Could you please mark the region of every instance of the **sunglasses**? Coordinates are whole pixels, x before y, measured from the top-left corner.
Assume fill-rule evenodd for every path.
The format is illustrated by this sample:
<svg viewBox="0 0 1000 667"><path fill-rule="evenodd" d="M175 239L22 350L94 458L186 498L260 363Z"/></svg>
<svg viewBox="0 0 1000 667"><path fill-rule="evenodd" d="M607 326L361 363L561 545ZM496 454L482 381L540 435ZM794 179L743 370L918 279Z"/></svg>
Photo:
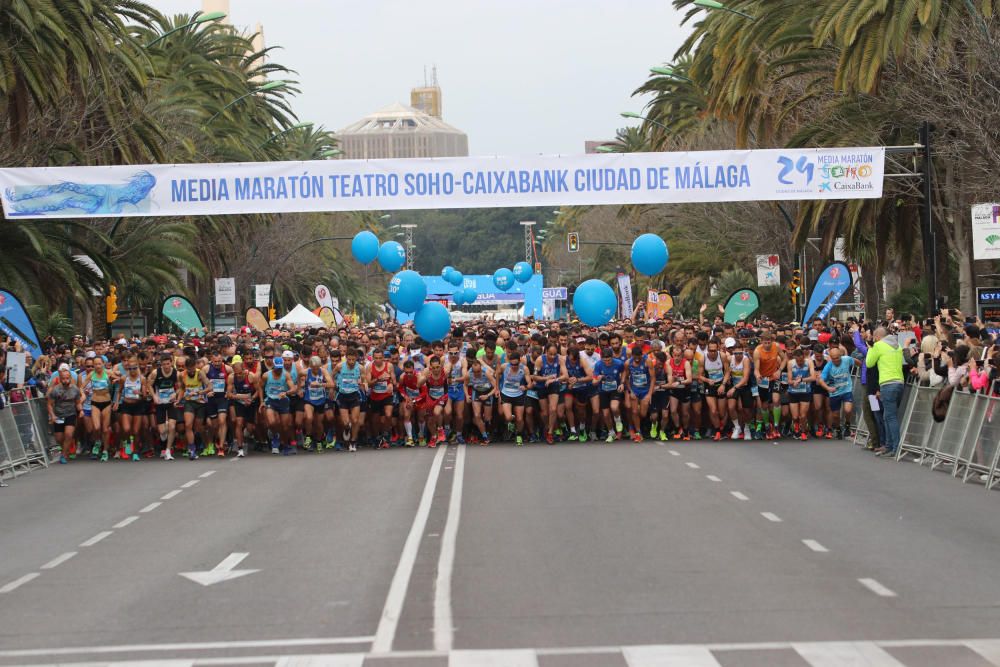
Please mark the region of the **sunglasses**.
<svg viewBox="0 0 1000 667"><path fill-rule="evenodd" d="M128 365L127 370L138 370L138 366L129 366Z"/></svg>

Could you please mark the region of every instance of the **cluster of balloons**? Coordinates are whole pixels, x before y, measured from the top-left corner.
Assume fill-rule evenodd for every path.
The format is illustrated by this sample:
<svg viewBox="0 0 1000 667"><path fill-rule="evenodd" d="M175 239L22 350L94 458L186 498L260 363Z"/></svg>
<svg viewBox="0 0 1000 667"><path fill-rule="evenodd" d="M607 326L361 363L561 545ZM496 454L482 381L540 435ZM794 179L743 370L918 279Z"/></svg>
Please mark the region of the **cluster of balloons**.
<svg viewBox="0 0 1000 667"><path fill-rule="evenodd" d="M440 341L449 333L451 325L450 313L445 306L437 302L425 303L427 291L423 278L416 271L404 270L394 275L388 285L388 297L391 304L400 312L409 314L414 312L414 327L418 335L429 341Z"/></svg>
<svg viewBox="0 0 1000 667"><path fill-rule="evenodd" d="M524 260L515 264L513 270L505 268L498 269L493 275L493 282L495 287L502 292L506 292L513 288L516 282L522 284L527 282L533 277L533 270L530 264Z"/></svg>
<svg viewBox="0 0 1000 667"><path fill-rule="evenodd" d="M577 287L573 297L573 307L580 321L590 326L601 326L608 323L614 316L618 307L618 301L614 291L608 284L600 280L593 279L586 281ZM635 238L631 248L631 262L637 272L644 275L653 276L663 271L669 260L669 252L665 241L656 234L647 233Z"/></svg>
<svg viewBox="0 0 1000 667"><path fill-rule="evenodd" d="M457 305L471 305L477 300L478 294L475 288L471 287L463 287L464 281L464 275L459 271L450 265L444 267L441 273L442 278L447 282L454 286L460 288L453 292L452 296L453 302Z"/></svg>
<svg viewBox="0 0 1000 667"><path fill-rule="evenodd" d="M361 231L352 238L351 249L353 257L362 264L368 265L377 259L380 266L384 271L391 272L397 271L405 265L406 255L404 247L396 241L390 241L380 244L378 237L370 231Z"/></svg>

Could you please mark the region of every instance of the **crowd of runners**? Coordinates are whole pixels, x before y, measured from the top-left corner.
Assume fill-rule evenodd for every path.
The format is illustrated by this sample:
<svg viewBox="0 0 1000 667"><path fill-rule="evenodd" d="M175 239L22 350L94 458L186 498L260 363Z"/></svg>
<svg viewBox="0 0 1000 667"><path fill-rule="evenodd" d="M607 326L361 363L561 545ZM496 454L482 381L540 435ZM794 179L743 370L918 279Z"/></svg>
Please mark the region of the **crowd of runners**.
<svg viewBox="0 0 1000 667"><path fill-rule="evenodd" d="M818 319L804 326L759 320L729 324L720 321L663 319L649 324L620 320L596 329L572 322L474 321L455 328L443 342L424 342L409 328L394 325L330 329L242 331L194 337L157 336L88 344L80 336L33 363L30 383L47 396L49 417L65 462L85 456L99 461L244 456L251 451L279 454L437 445L448 441L462 444L644 441L831 439L850 436L853 410L875 411L884 452L892 453L898 441L898 404L905 375L928 382L936 376L975 386L987 374L992 387L1000 357L984 330L945 315L921 323L888 314L882 324ZM855 375L864 381L876 402L855 406Z"/></svg>

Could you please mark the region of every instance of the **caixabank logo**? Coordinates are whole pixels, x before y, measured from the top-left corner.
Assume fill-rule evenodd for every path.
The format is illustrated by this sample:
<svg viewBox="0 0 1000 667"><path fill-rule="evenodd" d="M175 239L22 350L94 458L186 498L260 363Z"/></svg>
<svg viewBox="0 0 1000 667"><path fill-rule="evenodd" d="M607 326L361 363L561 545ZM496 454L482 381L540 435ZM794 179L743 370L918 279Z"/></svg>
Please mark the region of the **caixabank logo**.
<svg viewBox="0 0 1000 667"><path fill-rule="evenodd" d="M819 152L813 156L799 156L795 158L780 154L777 160L777 179L779 183L778 193L791 194L804 194L815 193L827 198L859 191L875 190L875 184L873 179L875 158L873 154L861 152Z"/></svg>

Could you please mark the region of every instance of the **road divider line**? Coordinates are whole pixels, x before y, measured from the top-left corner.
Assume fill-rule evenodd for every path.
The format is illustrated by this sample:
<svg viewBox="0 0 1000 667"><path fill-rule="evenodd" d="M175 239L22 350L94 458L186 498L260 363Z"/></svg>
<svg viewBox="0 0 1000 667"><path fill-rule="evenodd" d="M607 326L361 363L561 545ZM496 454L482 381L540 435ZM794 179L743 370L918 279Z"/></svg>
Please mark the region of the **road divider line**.
<svg viewBox="0 0 1000 667"><path fill-rule="evenodd" d="M150 504L140 510L140 513L147 513L152 511L162 505L162 503L158 501Z"/></svg>
<svg viewBox="0 0 1000 667"><path fill-rule="evenodd" d="M373 640L374 636L347 636L345 637L260 640L227 641L157 644L119 645L108 645L85 647L70 647L31 649L0 650L0 657L5 658L126 653L157 652L175 653L183 651L221 650L238 649L315 646L353 644L365 644ZM234 662L234 658L225 658L230 663ZM39 575L35 573L29 580ZM244 662L237 658L235 662Z"/></svg>
<svg viewBox="0 0 1000 667"><path fill-rule="evenodd" d="M864 586L876 594L882 597L897 597L897 593L886 587L876 580L871 578L861 578L857 580Z"/></svg>
<svg viewBox="0 0 1000 667"><path fill-rule="evenodd" d="M691 462L686 462L686 464L689 468L694 469L699 469L700 467L697 463Z"/></svg>
<svg viewBox="0 0 1000 667"><path fill-rule="evenodd" d="M113 531L102 531L93 537L80 544L80 547L89 547L95 545L107 537L114 533Z"/></svg>
<svg viewBox="0 0 1000 667"><path fill-rule="evenodd" d="M671 455L676 456L680 456L680 452L679 452L675 450L672 449L668 450Z"/></svg>
<svg viewBox="0 0 1000 667"><path fill-rule="evenodd" d="M761 515L768 520L772 522L782 522L782 519L775 514L770 512L761 512Z"/></svg>
<svg viewBox="0 0 1000 667"><path fill-rule="evenodd" d="M198 476L203 479L212 476L217 471L213 470L209 470Z"/></svg>
<svg viewBox="0 0 1000 667"><path fill-rule="evenodd" d="M118 529L126 527L132 523L138 520L140 517L136 515L132 515L124 519L113 526L113 528Z"/></svg>
<svg viewBox="0 0 1000 667"><path fill-rule="evenodd" d="M467 447L460 447L456 459L448 511L442 538L438 564L434 603L434 649L440 651L451 651L454 637L453 615L451 593L458 530L460 521L466 451Z"/></svg>
<svg viewBox="0 0 1000 667"><path fill-rule="evenodd" d="M823 553L827 553L829 550L824 546L817 541L812 539L803 539L802 542L810 549L815 552Z"/></svg>
<svg viewBox="0 0 1000 667"><path fill-rule="evenodd" d="M176 489L169 492L160 498L164 501L170 500L178 495L182 493L183 489Z"/></svg>
<svg viewBox="0 0 1000 667"><path fill-rule="evenodd" d="M748 501L749 497L739 491L730 491L730 494L735 498L741 501Z"/></svg>
<svg viewBox="0 0 1000 667"><path fill-rule="evenodd" d="M194 479L182 485L181 484L181 488L187 489L192 487L200 482L200 480L198 479ZM237 459L231 459L235 461Z"/></svg>
<svg viewBox="0 0 1000 667"><path fill-rule="evenodd" d="M37 571L23 576L1 587L0 588L0 595L14 591L22 585L31 581L41 575Z"/></svg>
<svg viewBox="0 0 1000 667"><path fill-rule="evenodd" d="M716 482L722 482L721 478L718 477L714 475L706 475L706 478L711 481Z"/></svg>
<svg viewBox="0 0 1000 667"><path fill-rule="evenodd" d="M439 477L446 449L442 446L436 453L410 530L403 547L401 555L389 589L371 649L372 653L387 653L391 650L411 577L423 534L425 530L435 490Z"/></svg>
<svg viewBox="0 0 1000 667"><path fill-rule="evenodd" d="M41 566L41 569L46 570L52 569L58 566L72 558L79 553L74 551L64 553Z"/></svg>

